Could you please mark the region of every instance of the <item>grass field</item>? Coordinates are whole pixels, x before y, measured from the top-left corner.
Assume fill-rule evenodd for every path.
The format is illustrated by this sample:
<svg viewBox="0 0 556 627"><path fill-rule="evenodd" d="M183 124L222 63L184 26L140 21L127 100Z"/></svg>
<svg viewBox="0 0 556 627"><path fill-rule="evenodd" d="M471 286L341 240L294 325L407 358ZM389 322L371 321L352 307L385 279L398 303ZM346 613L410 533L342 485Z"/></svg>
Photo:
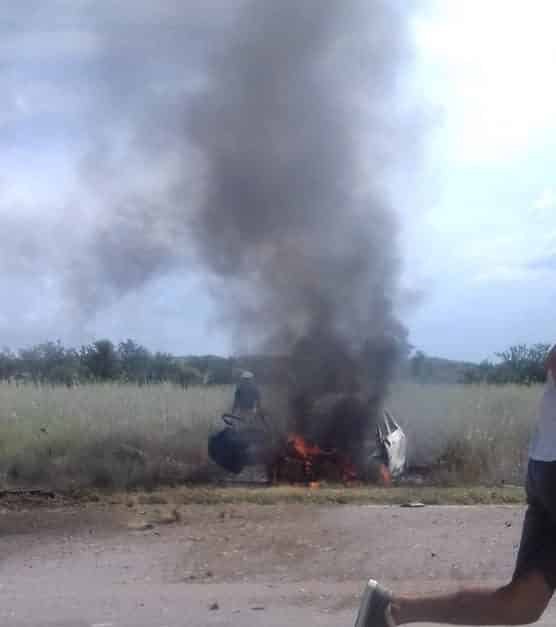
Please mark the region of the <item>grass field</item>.
<svg viewBox="0 0 556 627"><path fill-rule="evenodd" d="M72 388L28 385L20 386L2 384L0 389L0 472L4 480L54 484L61 487L91 484L101 486L147 485L184 477L207 462L206 439L215 422L215 417L228 407L231 391L226 387L193 387L186 389L170 385L137 386L129 385L89 385Z"/></svg>
<svg viewBox="0 0 556 627"><path fill-rule="evenodd" d="M542 390L542 386L432 385L403 384L394 389L389 405L407 433L410 464L425 465L440 459L445 462L438 469L437 477L445 482L522 482L526 468L528 443L534 422L536 407Z"/></svg>
<svg viewBox="0 0 556 627"><path fill-rule="evenodd" d="M3 482L45 484L62 488L90 486L107 487L152 487L165 483L179 482L192 477L203 478L202 471L208 469L206 447L207 436L218 424L218 415L230 406L233 391L231 387L193 387L185 389L175 386L90 385L73 388L0 385L0 476ZM540 387L503 386L505 387L401 384L395 387L388 403L407 432L410 464L435 465L434 479L442 484L519 482L523 476L527 443ZM276 389L265 389L264 394L269 407L278 420L284 420L284 400Z"/></svg>

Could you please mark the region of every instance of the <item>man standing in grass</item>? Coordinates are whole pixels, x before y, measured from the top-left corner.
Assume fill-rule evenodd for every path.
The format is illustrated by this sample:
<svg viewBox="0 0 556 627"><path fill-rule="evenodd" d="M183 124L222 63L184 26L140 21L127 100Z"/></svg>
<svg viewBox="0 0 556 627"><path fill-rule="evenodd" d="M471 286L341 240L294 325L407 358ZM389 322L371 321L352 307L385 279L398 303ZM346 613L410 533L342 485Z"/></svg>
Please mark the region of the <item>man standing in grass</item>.
<svg viewBox="0 0 556 627"><path fill-rule="evenodd" d="M528 507L526 512L515 570L512 580L504 587L492 589L484 588L464 589L453 594L413 597L396 595L382 587L374 580L369 580L362 599L355 627L385 627L420 622L444 623L459 625L519 625L535 622L541 617L556 589L556 344L548 351L545 361L547 381L539 407L536 429L530 447L526 487Z"/></svg>
<svg viewBox="0 0 556 627"><path fill-rule="evenodd" d="M239 384L237 386L235 392L232 413L242 418L247 422L252 421L257 415L260 409L261 398L259 389L255 382L253 373L249 371L244 371L241 375Z"/></svg>

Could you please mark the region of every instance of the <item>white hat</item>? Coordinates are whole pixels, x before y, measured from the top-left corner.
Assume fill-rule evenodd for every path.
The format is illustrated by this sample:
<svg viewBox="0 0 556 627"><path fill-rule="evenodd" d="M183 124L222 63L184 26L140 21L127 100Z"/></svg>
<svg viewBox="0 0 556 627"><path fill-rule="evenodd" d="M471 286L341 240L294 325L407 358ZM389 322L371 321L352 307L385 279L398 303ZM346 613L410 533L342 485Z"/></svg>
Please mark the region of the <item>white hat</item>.
<svg viewBox="0 0 556 627"><path fill-rule="evenodd" d="M243 379L250 379L254 378L254 374L252 372L248 371L243 371L240 378Z"/></svg>

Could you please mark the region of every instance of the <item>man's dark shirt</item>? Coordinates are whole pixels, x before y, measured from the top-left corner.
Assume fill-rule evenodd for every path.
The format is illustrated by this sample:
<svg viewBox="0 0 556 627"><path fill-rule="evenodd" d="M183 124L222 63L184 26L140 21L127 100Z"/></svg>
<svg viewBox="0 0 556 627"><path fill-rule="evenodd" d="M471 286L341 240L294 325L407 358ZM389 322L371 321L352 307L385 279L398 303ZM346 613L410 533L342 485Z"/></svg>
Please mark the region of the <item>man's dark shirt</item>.
<svg viewBox="0 0 556 627"><path fill-rule="evenodd" d="M241 381L236 388L234 400L234 411L252 411L256 405L260 404L260 393L256 385L249 381Z"/></svg>

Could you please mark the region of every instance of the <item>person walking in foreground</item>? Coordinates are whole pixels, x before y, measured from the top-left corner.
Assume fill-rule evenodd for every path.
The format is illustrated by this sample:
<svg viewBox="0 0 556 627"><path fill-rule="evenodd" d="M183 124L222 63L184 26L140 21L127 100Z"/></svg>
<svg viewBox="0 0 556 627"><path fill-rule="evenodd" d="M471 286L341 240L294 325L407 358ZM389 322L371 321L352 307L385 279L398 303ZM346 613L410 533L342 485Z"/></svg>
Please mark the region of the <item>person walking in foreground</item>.
<svg viewBox="0 0 556 627"><path fill-rule="evenodd" d="M369 581L363 595L355 627L387 627L418 622L444 623L458 625L518 625L536 622L542 616L556 588L556 344L548 351L545 361L547 381L542 399L539 406L536 429L530 445L526 487L528 507L525 516L515 570L512 580L506 585L497 589L479 588L464 589L452 594L414 597L397 595L382 587L374 580Z"/></svg>

